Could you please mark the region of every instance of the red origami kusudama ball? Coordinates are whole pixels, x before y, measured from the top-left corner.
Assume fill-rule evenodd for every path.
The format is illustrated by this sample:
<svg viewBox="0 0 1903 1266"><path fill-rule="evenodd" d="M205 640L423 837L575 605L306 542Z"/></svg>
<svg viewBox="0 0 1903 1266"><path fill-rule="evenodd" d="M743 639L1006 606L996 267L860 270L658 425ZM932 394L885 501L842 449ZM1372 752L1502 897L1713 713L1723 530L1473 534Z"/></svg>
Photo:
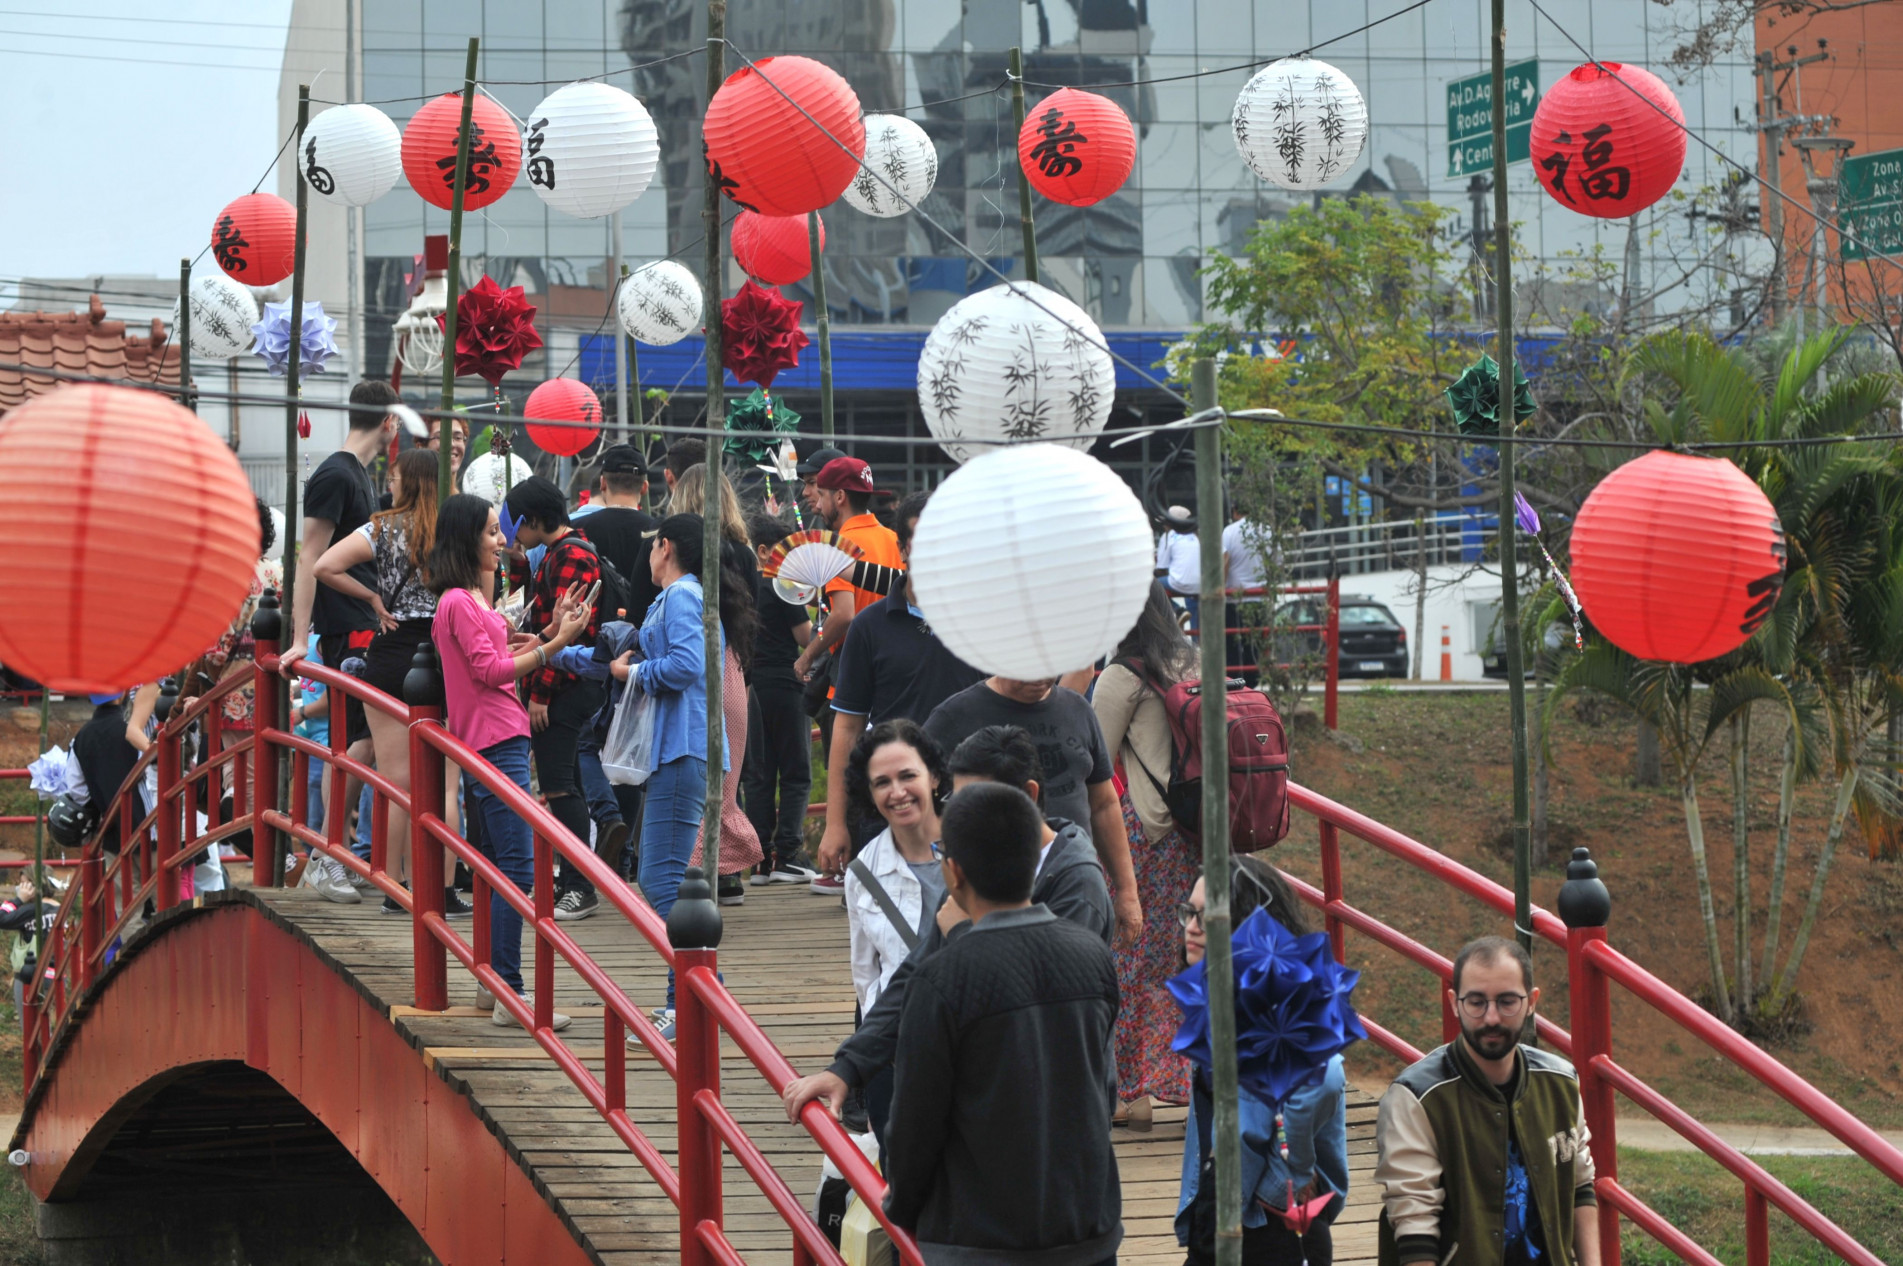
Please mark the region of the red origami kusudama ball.
<svg viewBox="0 0 1903 1266"><path fill-rule="evenodd" d="M1657 451L1617 468L1594 488L1577 515L1571 538L1572 582L1590 621L1612 643L1640 658L1692 664L1720 656L1743 644L1768 616L1781 590L1786 554L1785 537L1775 510L1758 486L1730 461Z"/></svg>
<svg viewBox="0 0 1903 1266"><path fill-rule="evenodd" d="M732 245L736 260L749 276L771 285L793 284L808 276L812 269L808 216L773 217L743 210L736 216L732 229ZM817 226L821 251L825 246L825 228L822 218Z"/></svg>
<svg viewBox="0 0 1903 1266"><path fill-rule="evenodd" d="M1538 104L1530 130L1530 156L1541 185L1557 202L1583 214L1605 218L1625 218L1651 205L1667 194L1682 172L1687 143L1682 110L1670 89L1658 77L1639 67L1607 62L1579 66L1562 78Z"/></svg>
<svg viewBox="0 0 1903 1266"><path fill-rule="evenodd" d="M249 593L261 549L257 504L236 456L201 420L163 395L91 383L64 387L19 405L0 420L0 585L0 662L62 693L112 693L157 680L206 652L237 616Z"/></svg>
<svg viewBox="0 0 1903 1266"><path fill-rule="evenodd" d="M296 232L296 209L290 202L274 194L255 193L236 198L221 211L212 230L211 247L218 265L228 276L246 286L263 287L276 284L294 272Z"/></svg>
<svg viewBox="0 0 1903 1266"><path fill-rule="evenodd" d="M865 131L857 96L842 76L815 60L797 56L766 57L730 76L711 100L702 125L707 166L725 195L741 207L769 216L800 216L834 203L858 173L865 150Z"/></svg>
<svg viewBox="0 0 1903 1266"><path fill-rule="evenodd" d="M558 378L544 382L532 391L525 404L526 417L587 424L589 429L577 426L551 426L529 423L526 428L530 439L545 452L560 456L575 456L584 451L598 436L603 415L600 402L594 390L577 380Z"/></svg>
<svg viewBox="0 0 1903 1266"><path fill-rule="evenodd" d="M1120 190L1132 171L1136 150L1135 134L1129 119L1116 103L1100 95L1066 87L1041 100L1027 115L1018 139L1018 159L1031 185L1048 198L1071 206L1090 206Z"/></svg>
<svg viewBox="0 0 1903 1266"><path fill-rule="evenodd" d="M434 206L447 209L452 205L458 150L462 102L460 93L448 93L424 105L411 119L402 134L401 161L405 177L418 194ZM470 157L464 203L465 209L478 209L496 202L512 187L521 165L521 136L512 118L494 101L479 93L472 103Z"/></svg>

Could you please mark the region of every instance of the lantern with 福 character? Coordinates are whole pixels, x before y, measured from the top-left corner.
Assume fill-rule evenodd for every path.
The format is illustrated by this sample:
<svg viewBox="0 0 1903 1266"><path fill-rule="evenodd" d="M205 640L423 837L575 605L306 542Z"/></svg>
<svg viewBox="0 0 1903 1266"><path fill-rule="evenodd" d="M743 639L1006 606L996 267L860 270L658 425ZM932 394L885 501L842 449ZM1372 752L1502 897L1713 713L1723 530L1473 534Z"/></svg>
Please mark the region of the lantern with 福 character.
<svg viewBox="0 0 1903 1266"><path fill-rule="evenodd" d="M708 104L703 124L703 147L708 170L723 193L737 205L770 216L796 216L817 211L837 200L858 172L865 148L865 130L856 93L838 73L809 57L764 57L730 75Z"/></svg>
<svg viewBox="0 0 1903 1266"><path fill-rule="evenodd" d="M1528 150L1540 185L1554 200L1579 213L1600 218L1625 218L1665 197L1682 172L1687 142L1682 110L1664 81L1642 68L1609 61L1581 65L1562 78L1538 103L1531 125Z"/></svg>
<svg viewBox="0 0 1903 1266"><path fill-rule="evenodd" d="M1066 87L1041 100L1027 115L1018 139L1018 158L1031 185L1053 201L1079 207L1098 203L1121 188L1133 169L1136 146L1134 130L1123 110L1107 97Z"/></svg>
<svg viewBox="0 0 1903 1266"><path fill-rule="evenodd" d="M429 203L443 209L451 208L457 164L462 105L461 92L451 92L426 103L412 118L402 133L401 154L402 168L413 189ZM469 161L464 201L465 210L481 209L499 200L513 186L522 162L521 137L512 118L499 104L479 92L472 102Z"/></svg>
<svg viewBox="0 0 1903 1266"><path fill-rule="evenodd" d="M591 81L568 84L546 97L527 118L525 170L527 181L546 205L578 218L600 218L633 203L649 187L660 156L656 127L644 106L628 92L609 84Z"/></svg>
<svg viewBox="0 0 1903 1266"><path fill-rule="evenodd" d="M1689 664L1721 656L1743 644L1771 614L1782 585L1786 556L1785 536L1775 510L1758 485L1728 460L1655 450L1616 469L1598 483L1579 510L1570 539L1573 586L1591 624L1612 643L1639 658Z"/></svg>
<svg viewBox="0 0 1903 1266"><path fill-rule="evenodd" d="M380 110L366 103L336 105L315 116L306 128L299 143L299 163L307 186L323 200L347 206L364 206L388 194L402 174L401 135L392 121Z"/></svg>
<svg viewBox="0 0 1903 1266"><path fill-rule="evenodd" d="M214 223L210 246L218 266L231 278L249 287L271 286L291 275L294 269L297 220L296 209L290 202L274 194L254 193L234 199L220 213Z"/></svg>

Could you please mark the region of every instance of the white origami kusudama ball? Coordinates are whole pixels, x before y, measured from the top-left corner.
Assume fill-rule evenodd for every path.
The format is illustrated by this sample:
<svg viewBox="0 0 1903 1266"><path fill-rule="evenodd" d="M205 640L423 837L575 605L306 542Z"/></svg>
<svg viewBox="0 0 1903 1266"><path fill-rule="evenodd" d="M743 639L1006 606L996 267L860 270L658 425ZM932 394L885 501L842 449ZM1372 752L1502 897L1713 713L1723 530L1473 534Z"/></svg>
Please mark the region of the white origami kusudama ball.
<svg viewBox="0 0 1903 1266"><path fill-rule="evenodd" d="M191 353L194 359L221 360L241 355L251 348L254 338L251 327L259 321L259 307L247 289L219 271L194 275L189 290L191 300L190 333ZM173 313L174 338L178 334L179 306L175 301Z"/></svg>
<svg viewBox="0 0 1903 1266"><path fill-rule="evenodd" d="M1147 515L1127 485L1103 463L1072 448L1036 443L982 453L953 473L932 495L914 533L909 565L917 601L934 634L961 659L987 673L1016 680L1044 680L1081 668L1113 652L1139 618L1152 582L1153 547Z"/></svg>
<svg viewBox="0 0 1903 1266"><path fill-rule="evenodd" d="M519 456L509 455L506 483L501 456L493 452L486 452L469 461L461 476L461 488L464 493L482 497L493 505L499 505L505 497L508 489L529 479L533 474L533 468Z"/></svg>
<svg viewBox="0 0 1903 1266"><path fill-rule="evenodd" d="M882 218L898 217L919 204L935 185L939 159L933 142L920 125L904 117L877 114L865 116L866 148L860 169L843 194L845 201L862 212Z"/></svg>
<svg viewBox="0 0 1903 1266"><path fill-rule="evenodd" d="M527 118L524 139L523 172L541 200L554 209L579 218L600 218L628 206L648 188L658 164L658 132L647 110L627 91L598 81L568 84L548 96Z"/></svg>
<svg viewBox="0 0 1903 1266"><path fill-rule="evenodd" d="M351 206L365 206L388 193L402 176L400 132L392 121L377 108L363 103L333 106L309 121L300 143L299 162L306 182L317 195L329 202Z"/></svg>
<svg viewBox="0 0 1903 1266"><path fill-rule="evenodd" d="M1006 440L1043 440L1088 450L1109 418L1115 387L1114 366L1102 333L1081 308L1053 291L1031 282L1007 282L961 300L940 318L922 348L917 379L921 408L929 429L952 458L962 463Z"/></svg>
<svg viewBox="0 0 1903 1266"><path fill-rule="evenodd" d="M1350 78L1336 67L1311 58L1296 57L1280 59L1253 76L1239 94L1231 117L1237 148L1256 175L1281 187L1298 190L1319 189L1341 176L1361 153L1368 135L1368 112L1365 98Z"/></svg>
<svg viewBox="0 0 1903 1266"><path fill-rule="evenodd" d="M621 326L629 337L657 346L671 345L700 327L703 314L703 293L698 280L687 267L673 260L660 260L637 269L624 280L617 301L617 313Z"/></svg>

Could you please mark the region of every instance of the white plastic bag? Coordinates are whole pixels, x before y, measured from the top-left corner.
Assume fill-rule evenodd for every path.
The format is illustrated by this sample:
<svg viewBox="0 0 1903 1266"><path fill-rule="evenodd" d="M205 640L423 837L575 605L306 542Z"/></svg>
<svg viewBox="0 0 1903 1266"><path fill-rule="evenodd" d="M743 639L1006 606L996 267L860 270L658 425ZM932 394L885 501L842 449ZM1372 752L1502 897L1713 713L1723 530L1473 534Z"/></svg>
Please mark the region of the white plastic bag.
<svg viewBox="0 0 1903 1266"><path fill-rule="evenodd" d="M616 708L600 753L603 769L610 783L625 785L640 785L646 782L655 770L654 702L651 697L630 682Z"/></svg>

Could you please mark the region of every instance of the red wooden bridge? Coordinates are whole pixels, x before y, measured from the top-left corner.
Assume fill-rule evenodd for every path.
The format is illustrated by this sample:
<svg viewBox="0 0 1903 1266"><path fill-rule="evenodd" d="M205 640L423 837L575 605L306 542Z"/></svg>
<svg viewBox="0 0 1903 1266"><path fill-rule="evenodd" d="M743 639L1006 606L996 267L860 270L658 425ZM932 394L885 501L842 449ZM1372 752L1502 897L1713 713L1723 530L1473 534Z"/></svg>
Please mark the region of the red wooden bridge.
<svg viewBox="0 0 1903 1266"><path fill-rule="evenodd" d="M536 802L445 731L430 672L412 674L407 705L325 667L303 671L410 726L412 790L404 793L343 754L284 731L273 686L280 618L270 598L259 616L256 733L220 734L218 699L247 680L237 675L171 719L112 807L74 874L23 1010L25 1107L11 1146L65 1260L111 1260L107 1240L153 1245L125 1260L162 1260L157 1244L211 1194L259 1202L283 1236L350 1241L301 1258L290 1243L252 1259L472 1263L841 1262L806 1213L824 1156L877 1211L883 1180L818 1104L787 1124L777 1094L799 1071L821 1067L853 1024L845 925L836 905L793 890L755 889L727 918L685 890L672 929ZM1614 948L1606 939L1604 894L1582 849L1558 904L1573 926L1539 909L1533 932L1569 957L1571 1032L1540 1020L1541 1041L1577 1064L1595 1151L1605 1259L1616 1266L1622 1218L1689 1262L1718 1263L1618 1181L1614 1103L1620 1094L1681 1134L1740 1179L1748 1266L1767 1266L1774 1209L1846 1262L1881 1263L1821 1212L1615 1061L1609 992L1615 984L1785 1099L1900 1186L1903 1152ZM1446 981L1452 964L1348 899L1340 843L1344 834L1391 854L1510 919L1512 893L1423 844L1298 786L1294 802L1318 826L1323 886L1297 885L1323 915L1339 956L1351 931ZM1182 1113L1162 1112L1156 1132L1119 1139L1129 1261L1171 1262ZM443 820L445 776L458 770L484 784L534 827L535 885L524 896ZM404 908L399 920L276 885L289 838L341 861ZM1355 1190L1336 1237L1338 1261L1373 1259L1372 1100L1358 1092L1349 1111ZM524 917L533 1008L502 986L489 965L489 891L499 891ZM250 885L191 899L180 892L195 852L250 831L257 867ZM605 909L583 924L554 920L552 878L557 858L595 881ZM343 778L359 776L374 790L373 847L367 866L344 844ZM441 844L475 874L475 915L467 925L445 920ZM415 895L384 872L389 805L410 813ZM676 1038L665 1042L646 1018L670 966L680 973ZM330 811L320 830L304 825L308 762L325 760ZM209 731L211 760L182 769L180 736L195 720ZM1420 1050L1367 1015L1372 1040L1404 1061ZM480 983L518 1020L506 1029L470 1004ZM158 806L145 813L133 787L157 763ZM905 1233L888 1227L905 1263L920 1261ZM210 826L197 828L201 784L209 783ZM575 1017L565 1033L550 1028L556 1008Z"/></svg>

